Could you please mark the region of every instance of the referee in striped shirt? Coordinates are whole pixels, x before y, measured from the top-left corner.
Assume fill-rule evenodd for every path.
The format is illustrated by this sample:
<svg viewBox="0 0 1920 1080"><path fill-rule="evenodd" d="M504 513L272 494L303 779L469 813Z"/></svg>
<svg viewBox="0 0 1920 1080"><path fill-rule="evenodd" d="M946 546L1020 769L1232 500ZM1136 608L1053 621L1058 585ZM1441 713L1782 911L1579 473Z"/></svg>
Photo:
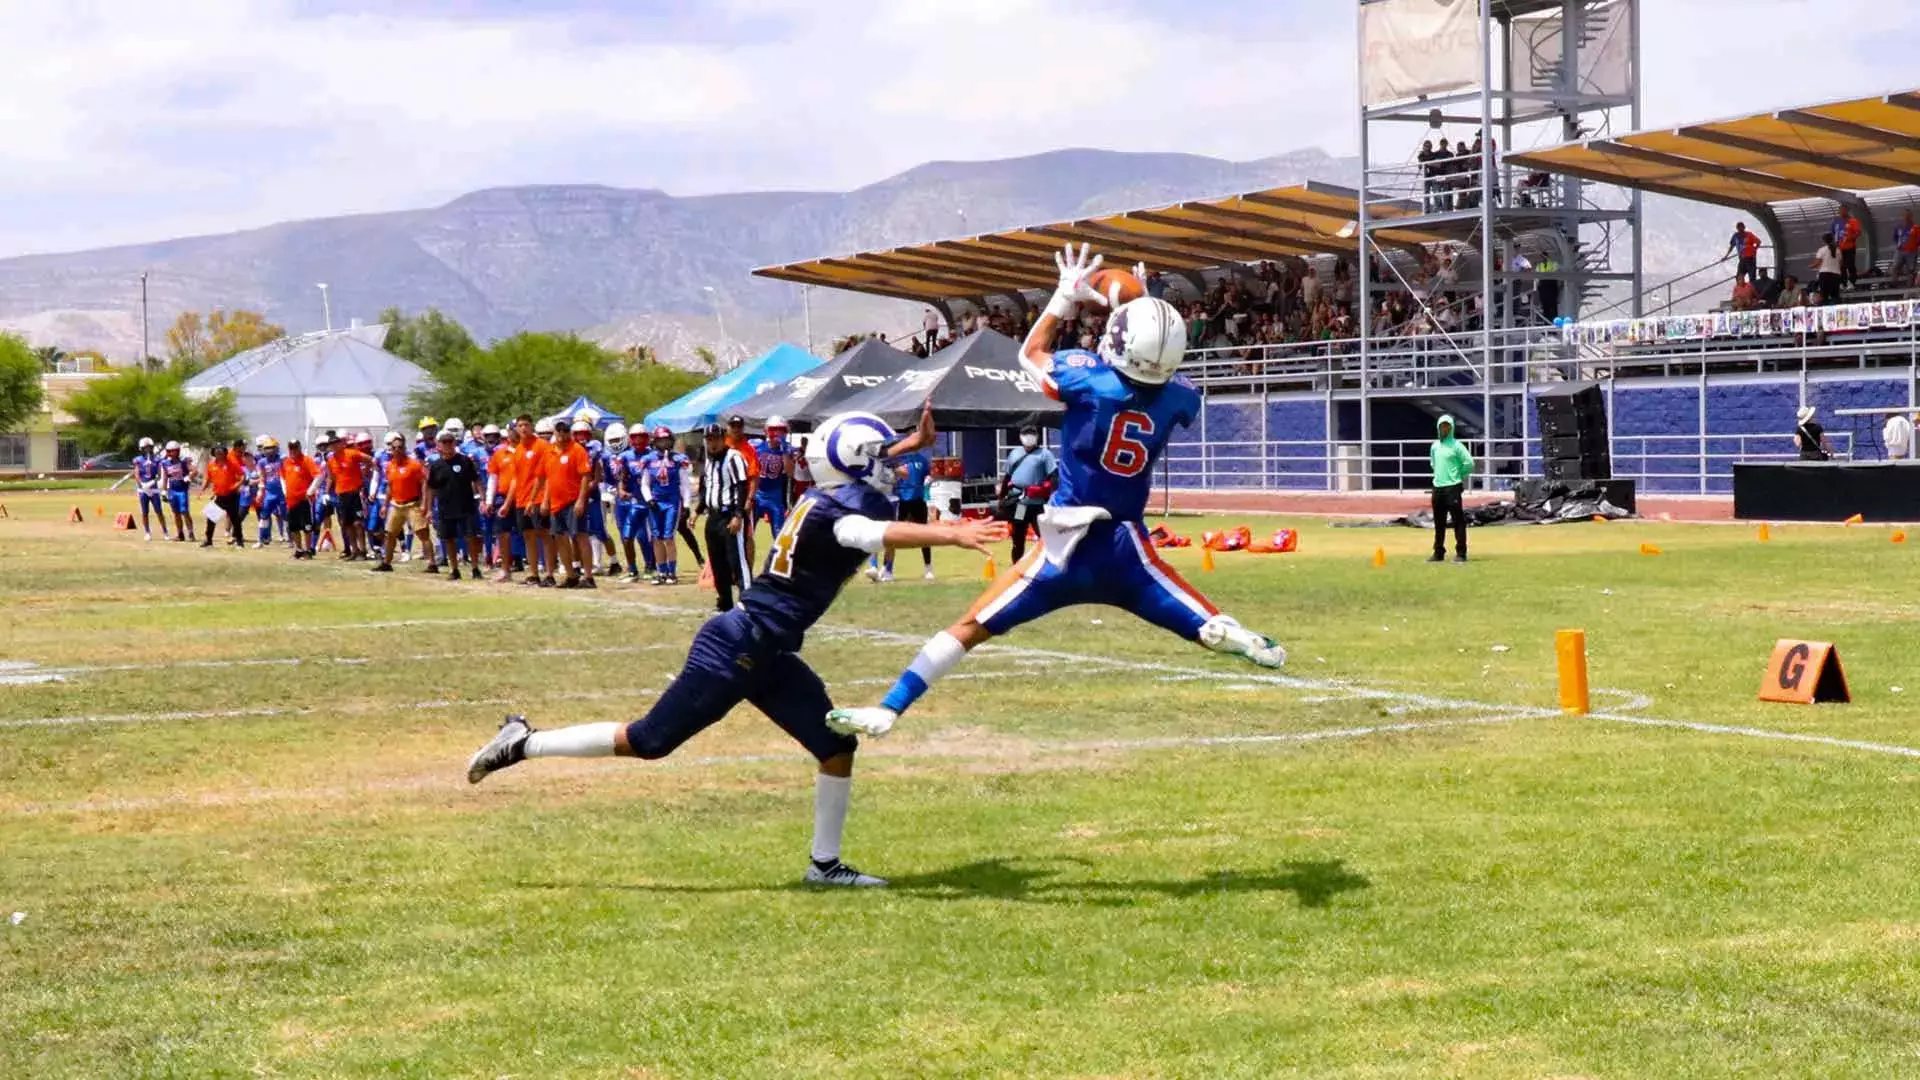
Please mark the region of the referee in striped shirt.
<svg viewBox="0 0 1920 1080"><path fill-rule="evenodd" d="M728 446L725 427L711 423L704 431L706 457L702 467L699 507L706 515L705 530L717 600L717 610L724 612L733 609L735 587L743 594L752 580L746 549L746 519L749 478L745 458L739 451Z"/></svg>

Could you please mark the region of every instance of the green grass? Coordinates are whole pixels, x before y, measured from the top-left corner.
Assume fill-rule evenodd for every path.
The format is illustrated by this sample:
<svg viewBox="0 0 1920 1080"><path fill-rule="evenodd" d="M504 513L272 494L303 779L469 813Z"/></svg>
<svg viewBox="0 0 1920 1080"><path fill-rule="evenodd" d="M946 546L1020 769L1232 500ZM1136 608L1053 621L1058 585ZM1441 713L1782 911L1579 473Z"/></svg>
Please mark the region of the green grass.
<svg viewBox="0 0 1920 1080"><path fill-rule="evenodd" d="M1423 534L1301 522L1297 556L1169 556L1223 607L1288 643L1292 681L1273 682L1100 609L1069 610L1021 632L937 689L896 735L863 750L847 857L895 882L884 894L822 894L797 888L810 824L810 763L747 709L664 763L539 761L471 789L460 772L510 701L544 724L633 716L672 675L707 596L691 588L557 595L168 544L62 520L70 498L13 498L0 525L0 657L69 670L65 682L0 688L0 908L28 918L0 931L0 1077L647 1077L976 1076L1237 1077L1910 1077L1920 1070L1920 889L1913 884L1917 760L1871 750L1554 714L1553 631L1585 628L1603 713L1920 747L1920 664L1912 658L1919 552L1880 529L1786 528L1763 546L1746 527L1615 524L1477 531L1474 565L1427 566ZM953 556L936 584L852 585L806 651L845 701L869 699L980 588L978 562ZM1782 635L1837 641L1855 703L1803 709L1754 701L1767 650ZM1313 735L1319 740L1200 744L1187 736Z"/></svg>
<svg viewBox="0 0 1920 1080"><path fill-rule="evenodd" d="M32 478L0 479L0 493L22 492L26 493L72 491L94 491L105 492L126 475L126 471L122 470L94 478Z"/></svg>

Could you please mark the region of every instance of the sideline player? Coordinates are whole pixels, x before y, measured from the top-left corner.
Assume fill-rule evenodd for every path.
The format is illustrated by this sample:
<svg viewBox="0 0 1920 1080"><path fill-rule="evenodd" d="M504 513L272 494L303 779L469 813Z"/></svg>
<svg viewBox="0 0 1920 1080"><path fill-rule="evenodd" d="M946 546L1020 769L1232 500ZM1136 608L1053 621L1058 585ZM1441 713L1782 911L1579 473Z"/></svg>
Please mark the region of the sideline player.
<svg viewBox="0 0 1920 1080"><path fill-rule="evenodd" d="M837 731L881 736L933 683L954 669L973 647L1060 608L1093 602L1115 606L1214 651L1240 656L1263 668L1284 665L1285 651L1268 637L1247 630L1219 611L1159 557L1142 523L1155 462L1176 428L1190 424L1199 415L1200 399L1190 384L1174 378L1186 348L1185 324L1175 310L1162 300L1146 295L1120 306L1096 291L1087 280L1102 262L1085 247L1056 256L1060 285L1022 347L1021 360L1048 393L1066 405L1061 430L1060 484L1039 523L1040 545L991 585L959 622L929 640L878 706L836 710L828 720ZM1082 301L1116 305L1096 354L1080 350L1051 351L1057 330Z"/></svg>
<svg viewBox="0 0 1920 1080"><path fill-rule="evenodd" d="M152 517L158 516L163 539L167 532L166 502L162 491L164 467L163 460L157 452L152 438L143 436L139 441L137 454L134 459L131 471L137 487L141 518L146 542L152 542Z"/></svg>
<svg viewBox="0 0 1920 1080"><path fill-rule="evenodd" d="M278 523L282 541L288 537L288 505L284 475L285 460L281 456L278 440L271 436L265 436L261 452L256 459L256 465L260 478L260 501L258 505L258 540L254 547L263 548L273 542L274 524Z"/></svg>
<svg viewBox="0 0 1920 1080"><path fill-rule="evenodd" d="M280 471L287 505L286 518L287 536L293 549L292 557L296 560L313 558L307 534L314 529L313 493L323 468L317 460L306 455L299 439L291 439L288 444L288 454Z"/></svg>
<svg viewBox="0 0 1920 1080"><path fill-rule="evenodd" d="M882 457L926 446L934 434L930 409L914 433L899 441L878 417L857 412L826 420L813 442L818 451L812 465L818 488L794 508L785 529L772 543L766 565L737 608L710 618L694 636L684 668L643 718L626 725L608 721L535 732L521 715L508 715L499 732L470 759L467 777L472 784L528 758L622 756L656 760L666 757L743 701L754 704L818 760L813 841L805 884L864 887L885 885L885 880L862 873L839 860L857 742L826 727L829 693L820 678L798 654L806 631L826 612L841 589L870 553L894 546L955 546L984 552L1007 533L1003 524L973 521L949 528L884 521L889 508L882 489L892 481Z"/></svg>
<svg viewBox="0 0 1920 1080"><path fill-rule="evenodd" d="M763 519L769 523L770 535L777 536L783 528L792 501L791 488L793 449L788 440L788 426L784 418L777 415L767 418L764 438L749 440L758 479L754 487L750 526L755 528Z"/></svg>
<svg viewBox="0 0 1920 1080"><path fill-rule="evenodd" d="M677 585L677 537L684 539L699 566L705 566L700 549L686 524L683 478L690 468L690 458L674 449L672 433L666 426L659 426L652 432L652 449L640 458L641 496L646 508L649 530L653 539L656 575L652 583L657 586Z"/></svg>
<svg viewBox="0 0 1920 1080"><path fill-rule="evenodd" d="M628 572L626 579L629 583L638 583L642 559L650 580L658 573L657 560L652 544L647 510L641 489L644 473L640 463L645 453L645 432L637 427L631 432L622 424L615 423L607 428L606 478L615 496L615 522Z"/></svg>

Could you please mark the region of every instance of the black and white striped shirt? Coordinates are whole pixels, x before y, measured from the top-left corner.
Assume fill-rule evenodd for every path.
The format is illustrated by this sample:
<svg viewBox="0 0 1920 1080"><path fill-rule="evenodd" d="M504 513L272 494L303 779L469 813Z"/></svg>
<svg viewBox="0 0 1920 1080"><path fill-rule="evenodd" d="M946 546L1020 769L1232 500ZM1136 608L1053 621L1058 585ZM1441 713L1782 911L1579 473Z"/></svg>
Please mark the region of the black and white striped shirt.
<svg viewBox="0 0 1920 1080"><path fill-rule="evenodd" d="M703 465L701 503L709 513L735 513L744 509L747 486L747 469L744 456L737 450L729 448L720 456L709 455Z"/></svg>

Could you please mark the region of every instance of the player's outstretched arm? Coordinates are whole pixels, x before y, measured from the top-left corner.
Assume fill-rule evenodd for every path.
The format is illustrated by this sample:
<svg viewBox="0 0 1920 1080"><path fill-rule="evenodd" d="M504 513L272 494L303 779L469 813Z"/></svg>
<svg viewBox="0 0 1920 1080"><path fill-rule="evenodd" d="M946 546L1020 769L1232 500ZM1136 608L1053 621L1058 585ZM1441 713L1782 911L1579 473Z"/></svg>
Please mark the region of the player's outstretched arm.
<svg viewBox="0 0 1920 1080"><path fill-rule="evenodd" d="M962 548L990 555L992 551L990 545L1006 541L1010 534L1008 524L992 521L966 521L953 525L923 525L906 522L887 523L883 539L885 547L895 549L948 546Z"/></svg>
<svg viewBox="0 0 1920 1080"><path fill-rule="evenodd" d="M1079 302L1088 302L1109 305L1111 301L1093 288L1088 279L1102 265L1102 257L1090 254L1089 246L1083 243L1077 250L1070 244L1054 257L1060 276L1056 290L1022 346L1021 358L1024 365L1048 385L1052 370L1052 344L1062 320L1072 316Z"/></svg>

